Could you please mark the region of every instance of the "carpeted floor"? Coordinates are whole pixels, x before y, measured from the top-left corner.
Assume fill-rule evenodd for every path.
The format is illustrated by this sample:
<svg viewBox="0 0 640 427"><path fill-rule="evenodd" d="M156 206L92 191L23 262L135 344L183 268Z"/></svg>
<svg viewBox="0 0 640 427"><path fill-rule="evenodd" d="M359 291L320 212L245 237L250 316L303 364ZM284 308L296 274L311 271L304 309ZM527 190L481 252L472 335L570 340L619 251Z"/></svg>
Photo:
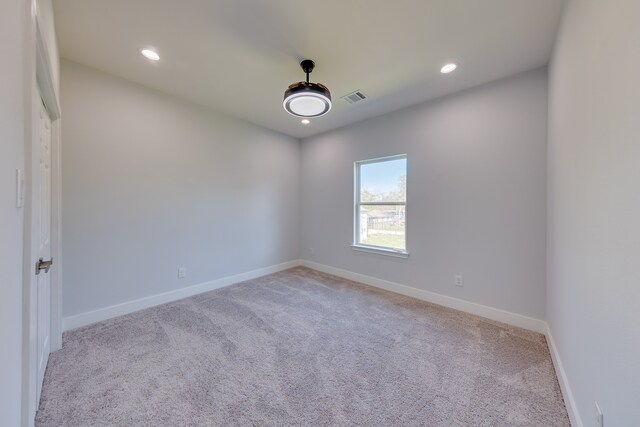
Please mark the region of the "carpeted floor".
<svg viewBox="0 0 640 427"><path fill-rule="evenodd" d="M296 268L68 332L64 336L63 349L51 355L36 421L37 426L179 426L234 425L485 426L570 426L544 336L531 332L362 285L304 268Z"/></svg>

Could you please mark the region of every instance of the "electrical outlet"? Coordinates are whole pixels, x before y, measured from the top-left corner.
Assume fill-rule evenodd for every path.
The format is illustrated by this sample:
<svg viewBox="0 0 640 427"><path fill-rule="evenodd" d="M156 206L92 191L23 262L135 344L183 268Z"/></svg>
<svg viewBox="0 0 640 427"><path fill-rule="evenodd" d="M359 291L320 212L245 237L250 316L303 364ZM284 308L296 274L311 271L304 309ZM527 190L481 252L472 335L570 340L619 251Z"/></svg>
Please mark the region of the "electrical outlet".
<svg viewBox="0 0 640 427"><path fill-rule="evenodd" d="M309 253L311 254L315 254L315 249L312 247L309 248Z"/></svg>
<svg viewBox="0 0 640 427"><path fill-rule="evenodd" d="M597 402L595 402L595 415L596 427L604 427L604 421L603 414Z"/></svg>
<svg viewBox="0 0 640 427"><path fill-rule="evenodd" d="M185 267L178 267L178 278L181 279L186 277L187 272Z"/></svg>
<svg viewBox="0 0 640 427"><path fill-rule="evenodd" d="M462 287L463 287L463 276L461 275L455 275L454 278L454 282L455 286Z"/></svg>

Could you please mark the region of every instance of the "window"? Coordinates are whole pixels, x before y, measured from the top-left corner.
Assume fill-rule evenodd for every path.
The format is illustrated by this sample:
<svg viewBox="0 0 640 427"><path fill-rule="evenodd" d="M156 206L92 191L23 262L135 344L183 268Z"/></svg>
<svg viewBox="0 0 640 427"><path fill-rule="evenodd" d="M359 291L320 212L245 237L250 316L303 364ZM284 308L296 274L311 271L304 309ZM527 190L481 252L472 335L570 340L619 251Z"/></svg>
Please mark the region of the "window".
<svg viewBox="0 0 640 427"><path fill-rule="evenodd" d="M354 249L385 253L400 256L406 256L406 177L407 159L405 154L377 159L355 162L355 176Z"/></svg>

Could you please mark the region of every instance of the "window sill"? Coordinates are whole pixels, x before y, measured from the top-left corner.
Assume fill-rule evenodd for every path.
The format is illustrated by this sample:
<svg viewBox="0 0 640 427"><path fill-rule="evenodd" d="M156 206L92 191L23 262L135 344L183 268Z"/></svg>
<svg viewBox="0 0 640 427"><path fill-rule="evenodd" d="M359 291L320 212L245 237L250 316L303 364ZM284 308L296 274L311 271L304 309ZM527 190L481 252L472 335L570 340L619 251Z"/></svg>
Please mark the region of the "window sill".
<svg viewBox="0 0 640 427"><path fill-rule="evenodd" d="M400 258L408 258L409 254L407 251L390 249L361 245L352 244L351 246L353 250L370 253Z"/></svg>

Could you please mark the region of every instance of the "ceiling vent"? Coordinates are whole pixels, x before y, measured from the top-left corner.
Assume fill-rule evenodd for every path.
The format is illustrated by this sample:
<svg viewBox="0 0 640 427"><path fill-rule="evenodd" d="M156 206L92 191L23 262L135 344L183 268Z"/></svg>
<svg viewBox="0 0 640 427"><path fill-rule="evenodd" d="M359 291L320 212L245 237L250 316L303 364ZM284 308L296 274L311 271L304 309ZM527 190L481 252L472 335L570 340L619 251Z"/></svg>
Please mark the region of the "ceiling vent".
<svg viewBox="0 0 640 427"><path fill-rule="evenodd" d="M368 98L363 92L359 91L355 91L355 92L350 93L342 97L346 102L350 104L354 104L363 101Z"/></svg>

